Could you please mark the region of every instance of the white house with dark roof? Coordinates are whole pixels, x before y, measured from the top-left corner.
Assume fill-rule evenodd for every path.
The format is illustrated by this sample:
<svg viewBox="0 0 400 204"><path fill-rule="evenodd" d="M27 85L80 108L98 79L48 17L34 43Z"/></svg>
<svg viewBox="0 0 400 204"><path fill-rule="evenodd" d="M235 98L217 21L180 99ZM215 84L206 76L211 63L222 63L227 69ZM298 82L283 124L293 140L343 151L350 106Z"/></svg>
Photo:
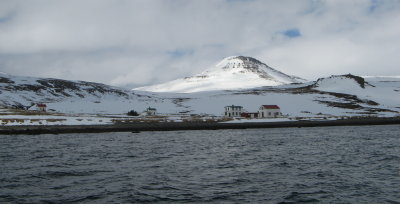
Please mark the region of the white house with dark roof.
<svg viewBox="0 0 400 204"><path fill-rule="evenodd" d="M258 112L258 118L271 118L280 117L282 115L280 109L280 107L276 105L261 105Z"/></svg>
<svg viewBox="0 0 400 204"><path fill-rule="evenodd" d="M243 111L243 107L242 106L238 106L232 105L230 106L225 106L225 110L224 115L226 117L241 117L241 115Z"/></svg>

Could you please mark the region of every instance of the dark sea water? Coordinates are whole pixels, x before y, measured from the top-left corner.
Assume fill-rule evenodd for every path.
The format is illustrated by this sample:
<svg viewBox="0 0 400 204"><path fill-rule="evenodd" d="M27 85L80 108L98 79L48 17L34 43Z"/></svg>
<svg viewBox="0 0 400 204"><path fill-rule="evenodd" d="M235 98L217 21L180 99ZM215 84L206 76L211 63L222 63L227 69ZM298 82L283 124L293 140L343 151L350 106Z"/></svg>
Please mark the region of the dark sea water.
<svg viewBox="0 0 400 204"><path fill-rule="evenodd" d="M69 134L51 135L26 135L0 136L0 203L392 203L400 203L400 125L395 125L382 126L296 128L199 131L149 132L135 133Z"/></svg>

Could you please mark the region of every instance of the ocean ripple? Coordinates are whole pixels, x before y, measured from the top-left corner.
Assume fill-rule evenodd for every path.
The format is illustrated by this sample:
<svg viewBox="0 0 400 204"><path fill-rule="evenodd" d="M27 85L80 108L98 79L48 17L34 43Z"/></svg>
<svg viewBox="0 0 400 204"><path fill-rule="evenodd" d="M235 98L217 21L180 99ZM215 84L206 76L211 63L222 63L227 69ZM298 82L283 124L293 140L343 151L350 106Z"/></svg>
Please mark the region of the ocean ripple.
<svg viewBox="0 0 400 204"><path fill-rule="evenodd" d="M0 145L0 203L275 203L381 203L400 204L400 125L395 125L382 126L295 128L195 131L185 131L124 133L37 135L25 135L1 136Z"/></svg>

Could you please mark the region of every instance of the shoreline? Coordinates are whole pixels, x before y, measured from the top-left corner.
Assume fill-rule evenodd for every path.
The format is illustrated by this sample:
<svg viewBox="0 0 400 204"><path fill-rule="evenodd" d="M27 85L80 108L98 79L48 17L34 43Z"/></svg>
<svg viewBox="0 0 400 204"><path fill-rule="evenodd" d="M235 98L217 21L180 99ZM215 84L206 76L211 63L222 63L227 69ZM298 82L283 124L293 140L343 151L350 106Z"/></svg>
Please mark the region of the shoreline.
<svg viewBox="0 0 400 204"><path fill-rule="evenodd" d="M290 128L313 127L336 126L354 126L377 125L385 125L400 124L400 118L376 118L354 119L338 120L316 121L295 121L273 122L257 122L229 123L207 122L155 122L137 123L121 124L99 125L51 125L29 126L0 126L0 135L32 134L30 135L41 134L53 134L76 133L92 133L115 132L130 132L137 133L143 131L167 131L190 130L208 130L231 129L266 128Z"/></svg>

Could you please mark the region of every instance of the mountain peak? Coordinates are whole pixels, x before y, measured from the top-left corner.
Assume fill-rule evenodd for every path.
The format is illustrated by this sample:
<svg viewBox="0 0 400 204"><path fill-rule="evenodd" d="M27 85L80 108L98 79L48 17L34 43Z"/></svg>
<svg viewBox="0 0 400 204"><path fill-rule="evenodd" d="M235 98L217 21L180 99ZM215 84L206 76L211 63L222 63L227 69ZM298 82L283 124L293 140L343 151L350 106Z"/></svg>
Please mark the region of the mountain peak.
<svg viewBox="0 0 400 204"><path fill-rule="evenodd" d="M231 90L247 88L252 88L264 86L274 86L292 83L296 83L305 81L300 78L287 75L270 67L256 59L251 57L241 56L232 56L225 58L220 62L201 73L193 76L180 79L157 85L136 88L135 90L158 92L177 92L186 93L202 91L221 90Z"/></svg>
<svg viewBox="0 0 400 204"><path fill-rule="evenodd" d="M218 68L225 68L223 69L232 68L243 68L252 67L255 65L265 65L265 64L256 59L251 57L241 56L231 56L225 58L215 66Z"/></svg>
<svg viewBox="0 0 400 204"><path fill-rule="evenodd" d="M231 61L235 61L250 62L257 64L263 64L263 63L256 59L251 57L245 56L230 56L225 58L220 62L229 61L227 62Z"/></svg>
<svg viewBox="0 0 400 204"><path fill-rule="evenodd" d="M228 57L228 58L240 60L244 62L249 62L257 64L263 64L263 63L256 59L251 57L245 56L230 56L232 57Z"/></svg>

